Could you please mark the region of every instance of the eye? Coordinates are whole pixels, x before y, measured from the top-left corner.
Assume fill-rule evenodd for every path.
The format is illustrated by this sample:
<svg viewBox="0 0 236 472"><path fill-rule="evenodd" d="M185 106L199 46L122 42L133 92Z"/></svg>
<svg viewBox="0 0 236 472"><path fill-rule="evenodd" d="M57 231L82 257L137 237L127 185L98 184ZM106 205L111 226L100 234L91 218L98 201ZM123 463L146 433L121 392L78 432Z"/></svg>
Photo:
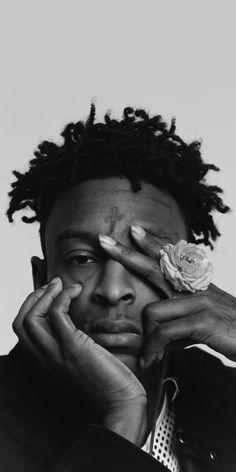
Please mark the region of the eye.
<svg viewBox="0 0 236 472"><path fill-rule="evenodd" d="M89 255L83 254L79 254L81 255L75 255L67 259L66 263L75 266L83 266L95 263L97 262L97 260Z"/></svg>

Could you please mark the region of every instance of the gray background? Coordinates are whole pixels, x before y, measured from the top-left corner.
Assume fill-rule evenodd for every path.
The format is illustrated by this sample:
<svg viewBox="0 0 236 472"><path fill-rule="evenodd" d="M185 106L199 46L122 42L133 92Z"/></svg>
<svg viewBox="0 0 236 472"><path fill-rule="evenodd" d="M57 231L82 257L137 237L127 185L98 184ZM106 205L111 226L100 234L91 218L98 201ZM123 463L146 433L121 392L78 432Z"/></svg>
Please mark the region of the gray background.
<svg viewBox="0 0 236 472"><path fill-rule="evenodd" d="M177 132L186 140L203 138L202 150L205 160L221 167L221 173L211 173L209 181L223 187L225 200L232 208L232 213L226 216L217 215L216 220L222 236L210 256L214 265L214 283L232 294L236 294L235 279L236 262L235 247L236 170L235 165L235 50L234 6L232 1L217 2L207 1L114 1L20 1L1 2L0 20L1 48L1 96L0 119L1 141L0 197L1 251L0 277L1 289L0 353L7 353L17 340L11 329L11 324L25 298L33 288L29 258L33 255L41 255L38 237L38 225L24 225L18 215L14 224L9 224L4 214L7 207L7 193L10 189L11 169L26 170L27 164L40 140L45 139L59 140L59 133L68 121L86 118L92 98L96 101L98 120L110 108L115 116L120 117L124 106L144 107L152 113L162 114L168 122L175 115L177 119Z"/></svg>

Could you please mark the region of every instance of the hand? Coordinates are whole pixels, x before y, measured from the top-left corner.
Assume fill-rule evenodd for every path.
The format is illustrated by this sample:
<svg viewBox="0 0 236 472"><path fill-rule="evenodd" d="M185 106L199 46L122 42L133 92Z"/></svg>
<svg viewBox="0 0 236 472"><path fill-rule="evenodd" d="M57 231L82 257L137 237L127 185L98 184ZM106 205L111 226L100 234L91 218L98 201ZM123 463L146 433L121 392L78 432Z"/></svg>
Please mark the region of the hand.
<svg viewBox="0 0 236 472"><path fill-rule="evenodd" d="M146 340L140 362L141 367L147 369L153 361L162 359L166 348L178 348L197 343L203 343L236 362L236 298L211 284L207 290L190 294L186 292L177 292L163 279L157 258L157 243L153 237L145 231L142 238L138 238L136 232L131 229L131 233L137 244L145 255L118 243L110 247L103 245L101 239L101 245L111 256L155 286L163 291L163 300L148 304L145 308L143 315L144 331Z"/></svg>
<svg viewBox="0 0 236 472"><path fill-rule="evenodd" d="M136 377L125 365L109 352L95 342L83 332L76 328L68 314L71 301L79 296L82 289L81 285L74 285L63 289L62 280L58 277L48 285L31 293L22 306L13 324L13 328L23 346L29 350L39 361L42 365L51 371L69 376L78 387L84 390L102 419L104 425L137 444L142 440L146 403L146 393L143 387Z"/></svg>

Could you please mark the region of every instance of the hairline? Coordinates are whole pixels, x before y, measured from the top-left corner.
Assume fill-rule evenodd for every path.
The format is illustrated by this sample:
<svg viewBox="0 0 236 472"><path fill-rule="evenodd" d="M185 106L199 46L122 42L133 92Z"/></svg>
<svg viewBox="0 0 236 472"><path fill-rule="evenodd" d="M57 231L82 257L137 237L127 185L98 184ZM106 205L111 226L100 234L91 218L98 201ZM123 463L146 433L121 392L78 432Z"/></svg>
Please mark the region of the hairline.
<svg viewBox="0 0 236 472"><path fill-rule="evenodd" d="M72 187L68 186L61 190L52 202L48 209L48 210L40 223L40 227L39 232L42 252L45 259L45 261L47 257L46 253L45 238L46 225L54 205L57 201L61 197L67 193ZM173 198L180 212L180 216L182 217L184 223L188 241L190 238L190 229L187 220L186 216L181 206L176 198L171 192L160 186L154 184L146 179L140 179L140 183L146 183L160 190ZM108 180L114 178L119 178L130 181L130 179L125 176L121 177L113 176L112 175L108 177L93 177L79 181L74 185L74 187L81 184L98 179L99 180ZM134 191L131 185L131 191L134 193L138 193L141 191L142 187L138 190Z"/></svg>

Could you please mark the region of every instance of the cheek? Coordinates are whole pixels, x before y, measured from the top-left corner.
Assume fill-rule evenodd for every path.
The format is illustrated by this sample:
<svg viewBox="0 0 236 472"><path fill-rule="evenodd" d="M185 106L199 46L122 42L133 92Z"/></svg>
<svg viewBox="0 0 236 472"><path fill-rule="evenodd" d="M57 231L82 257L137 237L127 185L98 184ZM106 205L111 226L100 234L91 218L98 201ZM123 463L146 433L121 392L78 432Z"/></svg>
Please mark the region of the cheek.
<svg viewBox="0 0 236 472"><path fill-rule="evenodd" d="M150 303L156 302L162 300L162 298L158 293L156 289L148 286L145 284L143 284L139 287L138 292L140 301L142 304L142 308L145 308L146 305Z"/></svg>

